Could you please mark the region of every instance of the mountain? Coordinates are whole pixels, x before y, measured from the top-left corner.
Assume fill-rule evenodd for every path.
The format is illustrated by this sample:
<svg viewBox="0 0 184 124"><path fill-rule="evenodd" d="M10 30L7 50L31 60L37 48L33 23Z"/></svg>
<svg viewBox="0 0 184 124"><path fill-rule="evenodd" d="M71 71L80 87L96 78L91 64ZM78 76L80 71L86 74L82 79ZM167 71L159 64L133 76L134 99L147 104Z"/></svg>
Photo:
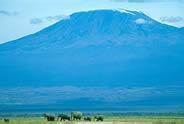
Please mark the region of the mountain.
<svg viewBox="0 0 184 124"><path fill-rule="evenodd" d="M184 55L184 34L183 36L184 29L171 26L158 22L141 12L125 10L96 10L94 11L80 12L72 14L66 19L64 19L38 32L13 41L8 42L0 45L0 87L29 86L64 86L68 85L75 86L97 86L120 87L127 86L163 86L170 85L183 86L184 78Z"/></svg>

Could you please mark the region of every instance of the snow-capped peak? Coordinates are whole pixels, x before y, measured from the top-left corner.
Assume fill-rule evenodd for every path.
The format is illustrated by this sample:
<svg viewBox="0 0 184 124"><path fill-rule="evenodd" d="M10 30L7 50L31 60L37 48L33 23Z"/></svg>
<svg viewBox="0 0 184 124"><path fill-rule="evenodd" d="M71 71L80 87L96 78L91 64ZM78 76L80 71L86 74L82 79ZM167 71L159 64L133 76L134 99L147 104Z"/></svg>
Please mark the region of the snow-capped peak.
<svg viewBox="0 0 184 124"><path fill-rule="evenodd" d="M129 14L134 15L136 14L128 10L121 8L117 9L114 10L117 11L118 11L122 13L126 13Z"/></svg>

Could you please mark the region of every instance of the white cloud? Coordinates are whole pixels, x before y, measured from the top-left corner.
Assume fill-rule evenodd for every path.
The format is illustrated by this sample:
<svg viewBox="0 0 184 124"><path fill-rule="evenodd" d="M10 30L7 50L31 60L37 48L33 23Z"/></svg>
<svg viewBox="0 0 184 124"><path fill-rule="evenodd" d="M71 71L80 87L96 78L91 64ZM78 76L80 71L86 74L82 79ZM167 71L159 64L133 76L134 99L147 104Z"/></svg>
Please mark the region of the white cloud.
<svg viewBox="0 0 184 124"><path fill-rule="evenodd" d="M182 17L178 16L174 17L173 16L169 17L165 16L163 17L162 17L159 19L163 22L167 22L172 23L180 22L184 20Z"/></svg>
<svg viewBox="0 0 184 124"><path fill-rule="evenodd" d="M137 24L146 24L147 22L148 21L142 18L138 18L140 19L136 19L135 22Z"/></svg>
<svg viewBox="0 0 184 124"><path fill-rule="evenodd" d="M56 22L60 20L65 20L70 19L70 16L66 15L57 15L55 16L51 16L40 18L34 18L30 19L30 24L34 25L38 25L41 24L46 21L52 22Z"/></svg>
<svg viewBox="0 0 184 124"><path fill-rule="evenodd" d="M38 18L33 18L30 20L30 24L32 24L37 25L42 23L43 22L42 19Z"/></svg>
<svg viewBox="0 0 184 124"><path fill-rule="evenodd" d="M70 19L70 16L66 15L58 15L54 16L50 16L46 17L46 20L51 22L55 21L64 20Z"/></svg>
<svg viewBox="0 0 184 124"><path fill-rule="evenodd" d="M19 14L16 12L11 12L4 10L0 10L0 15L7 16L15 16Z"/></svg>

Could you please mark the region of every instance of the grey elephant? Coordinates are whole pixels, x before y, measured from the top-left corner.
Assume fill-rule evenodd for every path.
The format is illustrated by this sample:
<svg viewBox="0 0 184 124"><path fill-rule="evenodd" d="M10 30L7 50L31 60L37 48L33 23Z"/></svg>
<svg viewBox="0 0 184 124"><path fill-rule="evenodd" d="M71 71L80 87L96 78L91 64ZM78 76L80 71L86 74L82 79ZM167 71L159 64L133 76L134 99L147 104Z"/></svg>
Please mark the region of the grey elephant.
<svg viewBox="0 0 184 124"><path fill-rule="evenodd" d="M63 121L68 120L69 121L70 120L70 116L67 115L62 113L63 114L59 114L57 120Z"/></svg>
<svg viewBox="0 0 184 124"><path fill-rule="evenodd" d="M84 119L84 121L92 121L92 118L88 116L85 116Z"/></svg>
<svg viewBox="0 0 184 124"><path fill-rule="evenodd" d="M103 121L104 119L102 115L98 115L94 116L95 121Z"/></svg>
<svg viewBox="0 0 184 124"><path fill-rule="evenodd" d="M47 114L44 113L43 115L47 120L48 121L55 121L55 116Z"/></svg>
<svg viewBox="0 0 184 124"><path fill-rule="evenodd" d="M71 112L71 120L81 120L83 116L81 112Z"/></svg>
<svg viewBox="0 0 184 124"><path fill-rule="evenodd" d="M7 122L5 123L10 122L10 119L6 118L4 118L4 122Z"/></svg>

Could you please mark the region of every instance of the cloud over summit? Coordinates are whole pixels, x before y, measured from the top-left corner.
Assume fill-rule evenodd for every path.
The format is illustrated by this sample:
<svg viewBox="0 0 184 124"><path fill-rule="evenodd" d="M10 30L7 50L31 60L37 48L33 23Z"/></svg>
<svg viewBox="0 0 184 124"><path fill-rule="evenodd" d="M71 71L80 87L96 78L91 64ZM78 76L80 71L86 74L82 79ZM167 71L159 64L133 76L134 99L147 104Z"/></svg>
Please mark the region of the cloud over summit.
<svg viewBox="0 0 184 124"><path fill-rule="evenodd" d="M58 21L64 19L69 19L70 17L71 16L63 15L57 15L53 16L50 16L46 17L46 20L51 22L54 21Z"/></svg>
<svg viewBox="0 0 184 124"><path fill-rule="evenodd" d="M165 17L161 17L160 19L162 22L166 22L173 23L184 21L184 19L182 17L178 16L175 17L171 16L172 17L163 16Z"/></svg>
<svg viewBox="0 0 184 124"><path fill-rule="evenodd" d="M146 24L147 22L148 21L142 18L140 18L134 21L136 22L134 23L139 24Z"/></svg>

